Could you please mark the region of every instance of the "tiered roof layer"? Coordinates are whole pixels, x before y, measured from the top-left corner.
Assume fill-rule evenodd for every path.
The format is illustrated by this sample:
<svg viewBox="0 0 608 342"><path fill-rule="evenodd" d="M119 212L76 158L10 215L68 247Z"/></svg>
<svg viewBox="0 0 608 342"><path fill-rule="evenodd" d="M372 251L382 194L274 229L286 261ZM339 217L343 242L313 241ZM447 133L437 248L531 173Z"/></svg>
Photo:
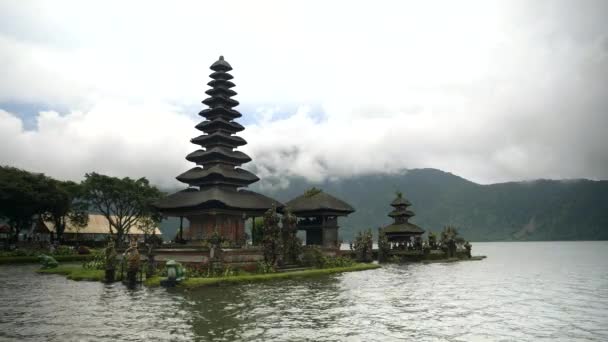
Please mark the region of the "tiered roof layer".
<svg viewBox="0 0 608 342"><path fill-rule="evenodd" d="M189 185L188 189L175 193L156 203L158 208L167 213L177 215L184 212L191 213L198 210L217 209L233 210L237 209L249 212L258 212L266 210L274 205L278 208L284 207L281 203L270 198L253 192L240 189L260 180L256 175L239 167L252 159L243 152L235 149L248 143L243 139L235 134L242 131L244 127L234 120L242 116L234 107L239 105L238 101L231 98L237 94L232 88L236 85L230 81L234 77L228 73L233 68L221 55L219 59L209 68L213 71L209 76L213 79L207 84L212 88L205 92L210 96L201 102L209 107L198 114L206 119L196 126L203 134L190 140L201 147L186 156L187 160L196 163L196 166L176 177L180 181Z"/></svg>

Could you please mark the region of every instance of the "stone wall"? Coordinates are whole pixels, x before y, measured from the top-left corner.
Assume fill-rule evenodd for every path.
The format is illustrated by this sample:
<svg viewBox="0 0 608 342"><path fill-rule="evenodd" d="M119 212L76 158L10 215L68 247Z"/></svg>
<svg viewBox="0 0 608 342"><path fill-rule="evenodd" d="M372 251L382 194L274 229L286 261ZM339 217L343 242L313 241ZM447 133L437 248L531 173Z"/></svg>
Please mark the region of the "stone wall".
<svg viewBox="0 0 608 342"><path fill-rule="evenodd" d="M195 263L208 264L211 258L211 249L205 248L173 247L175 248L161 248L154 251L155 255L155 259L159 262L163 263L169 260L174 260L181 263ZM229 266L232 268L239 268L251 271L256 269L258 261L263 261L263 251L261 247L247 247L249 248L227 249L222 249L219 253L225 266ZM329 257L334 257L342 254L339 250L332 248L321 248L322 253Z"/></svg>

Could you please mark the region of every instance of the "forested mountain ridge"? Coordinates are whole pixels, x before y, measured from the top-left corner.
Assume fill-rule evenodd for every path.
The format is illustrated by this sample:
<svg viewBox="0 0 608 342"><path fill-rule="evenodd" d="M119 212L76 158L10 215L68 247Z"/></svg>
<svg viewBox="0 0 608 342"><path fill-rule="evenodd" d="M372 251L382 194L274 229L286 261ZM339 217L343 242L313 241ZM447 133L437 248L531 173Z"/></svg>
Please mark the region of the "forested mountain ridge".
<svg viewBox="0 0 608 342"><path fill-rule="evenodd" d="M265 192L284 202L300 194L313 185L321 188L353 205L357 211L341 221L343 240L349 240L357 230L372 228L387 224L391 221L387 215L391 208L389 204L394 198L396 191L401 191L414 204L411 208L417 215L411 220L428 231L438 231L447 224L458 226L466 238L477 241L492 240L559 240L608 239L608 181L572 180L563 181L543 180L480 185L449 173L434 169L416 169L398 174L380 174L361 176L318 184L312 184L301 178L292 178L287 189Z"/></svg>
<svg viewBox="0 0 608 342"><path fill-rule="evenodd" d="M547 240L587 240L608 239L608 181L574 180L542 180L481 185L449 173L434 169L413 169L397 174L374 174L317 183L312 183L298 177L290 178L288 187L282 189L255 184L249 188L285 202L301 194L312 186L319 188L346 201L355 208L356 212L340 220L340 236L345 241L351 240L357 231L371 228L375 231L377 227L388 224L391 220L387 215L391 209L389 203L394 199L396 191L401 191L413 204L411 208L416 214L411 221L428 231L438 232L446 225L455 225L466 239L474 241ZM164 226L168 228L165 237L173 233L175 224ZM266 185L273 179L265 179Z"/></svg>

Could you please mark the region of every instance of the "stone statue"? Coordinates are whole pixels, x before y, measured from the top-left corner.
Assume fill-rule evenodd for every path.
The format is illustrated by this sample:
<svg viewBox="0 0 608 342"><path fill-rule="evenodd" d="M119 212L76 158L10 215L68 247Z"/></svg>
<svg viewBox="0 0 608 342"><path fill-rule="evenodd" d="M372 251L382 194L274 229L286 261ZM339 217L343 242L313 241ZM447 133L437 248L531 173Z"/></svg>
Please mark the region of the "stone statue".
<svg viewBox="0 0 608 342"><path fill-rule="evenodd" d="M106 248L105 249L105 256L104 254L105 262L105 280L108 282L113 282L115 278L115 271L117 263L117 254L114 245L114 240L110 239Z"/></svg>
<svg viewBox="0 0 608 342"><path fill-rule="evenodd" d="M127 279L128 283L133 284L136 282L136 275L139 270L140 266L140 254L137 248L137 239L132 239L129 247L124 253L124 259L126 260L127 268Z"/></svg>

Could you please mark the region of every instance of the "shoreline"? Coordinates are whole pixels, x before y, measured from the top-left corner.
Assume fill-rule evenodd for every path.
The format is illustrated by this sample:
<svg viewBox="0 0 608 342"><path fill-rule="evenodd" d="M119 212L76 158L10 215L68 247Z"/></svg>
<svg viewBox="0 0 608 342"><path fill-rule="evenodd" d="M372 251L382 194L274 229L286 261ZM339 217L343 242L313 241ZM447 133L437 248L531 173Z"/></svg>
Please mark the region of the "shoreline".
<svg viewBox="0 0 608 342"><path fill-rule="evenodd" d="M7 265L28 264L39 263L40 261L37 256L11 256L7 257L0 257L0 265ZM74 255L48 255L53 257L56 261L61 262L71 262L88 261L93 259L93 254L84 254L82 255L76 254Z"/></svg>
<svg viewBox="0 0 608 342"><path fill-rule="evenodd" d="M379 264L369 263L371 264L359 263L352 266L321 269L313 269L289 272L281 272L261 274L252 274L223 277L204 278L200 277L187 278L176 286L178 288L191 289L209 286L235 285L240 284L253 283L276 280L307 278L340 273L362 271L382 268ZM67 279L78 281L98 281L103 282L105 275L104 270L95 270L85 269L80 266L66 265L55 268L35 270L39 274L53 274L66 276ZM160 281L165 277L155 276L145 280L142 285L150 287L156 287L160 286Z"/></svg>
<svg viewBox="0 0 608 342"><path fill-rule="evenodd" d="M473 256L470 258L450 258L442 259L428 260L424 260L420 261L424 264L441 263L449 263L465 261L479 261L487 258L487 256Z"/></svg>

